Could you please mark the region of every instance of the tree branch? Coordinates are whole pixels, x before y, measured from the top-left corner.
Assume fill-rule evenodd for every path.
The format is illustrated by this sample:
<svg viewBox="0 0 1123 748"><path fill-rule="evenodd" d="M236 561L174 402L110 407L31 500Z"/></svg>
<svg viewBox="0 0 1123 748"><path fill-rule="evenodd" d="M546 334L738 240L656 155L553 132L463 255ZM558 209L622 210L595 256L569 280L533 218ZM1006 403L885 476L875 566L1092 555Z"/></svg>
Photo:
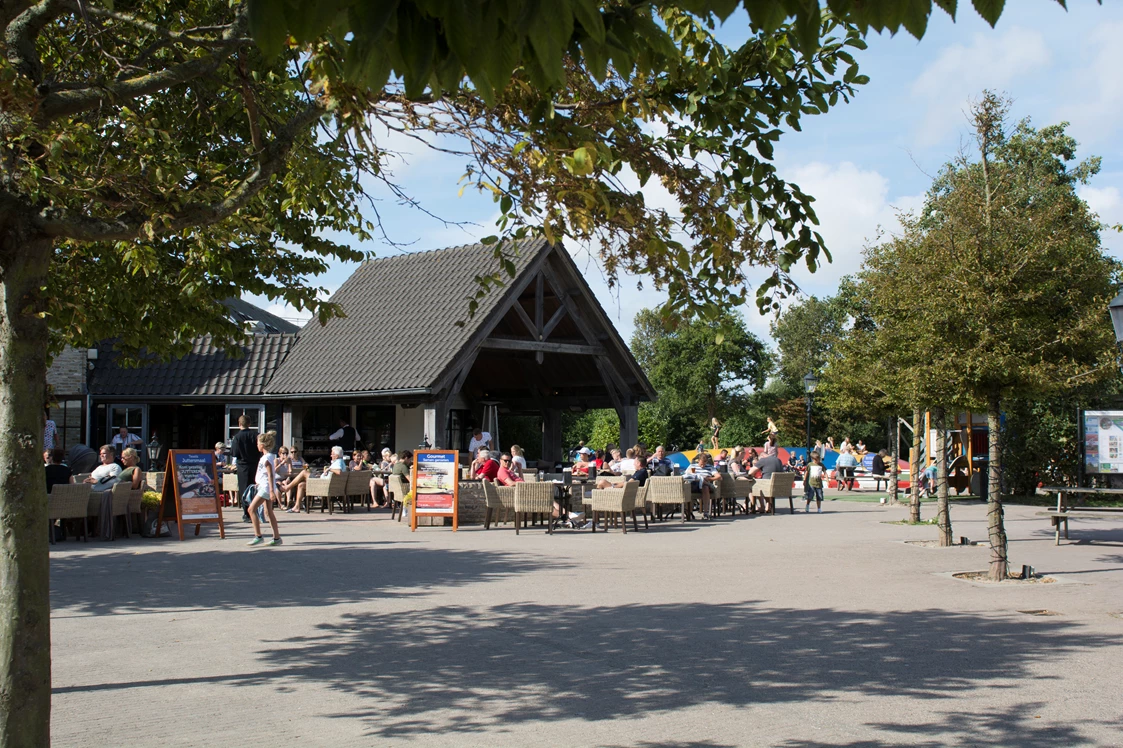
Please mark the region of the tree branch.
<svg viewBox="0 0 1123 748"><path fill-rule="evenodd" d="M212 225L230 216L248 204L270 181L273 176L284 170L288 157L297 141L326 112L319 103L312 103L283 126L276 137L261 153L257 168L225 199L217 203L197 204L188 203L176 214L170 217L152 215L139 219L104 220L83 216L69 216L46 209L35 218L36 229L53 238L83 241L127 241L150 235L173 233L188 228Z"/></svg>
<svg viewBox="0 0 1123 748"><path fill-rule="evenodd" d="M210 57L192 60L155 72L124 80L105 83L76 90L56 91L45 96L40 105L38 117L41 123L95 109L107 100L117 103L152 94L208 74L219 68L234 51L253 42L244 36L246 27L245 6L241 5L239 9L237 18L214 44L221 45ZM57 0L43 0L44 4Z"/></svg>
<svg viewBox="0 0 1123 748"><path fill-rule="evenodd" d="M65 3L60 0L40 0L42 1L29 7L6 25L4 37L8 60L19 73L38 85L42 82L43 76L42 64L36 46L36 41L43 28L66 9Z"/></svg>

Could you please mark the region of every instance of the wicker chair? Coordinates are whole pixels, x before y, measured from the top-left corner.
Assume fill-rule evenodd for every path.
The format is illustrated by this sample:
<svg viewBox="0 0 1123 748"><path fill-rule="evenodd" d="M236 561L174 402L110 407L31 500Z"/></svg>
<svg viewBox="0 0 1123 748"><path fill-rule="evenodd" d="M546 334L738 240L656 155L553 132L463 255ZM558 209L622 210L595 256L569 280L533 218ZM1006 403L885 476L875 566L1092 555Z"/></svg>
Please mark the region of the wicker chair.
<svg viewBox="0 0 1123 748"><path fill-rule="evenodd" d="M320 500L321 514L327 508L329 514L333 513L335 501L340 503L342 508L346 503L346 488L347 474L332 474L325 478L310 478L306 480L305 510L310 513L314 498Z"/></svg>
<svg viewBox="0 0 1123 748"><path fill-rule="evenodd" d="M791 472L776 472L769 479L757 481L753 488L755 494L763 499L765 503L765 511L770 514L775 514L775 499L780 498L788 498L791 512L794 513L794 507L792 494L796 475Z"/></svg>
<svg viewBox="0 0 1123 748"><path fill-rule="evenodd" d="M608 522L609 516L619 515L623 532L626 535L626 515L630 513L632 517L634 529L638 531L638 526L634 512L635 508L636 493L639 487L635 481L625 482L622 488L600 489L593 489L590 501L592 508L592 529L595 533L598 514L603 514L605 521L605 531L608 532Z"/></svg>
<svg viewBox="0 0 1123 748"><path fill-rule="evenodd" d="M545 514L547 518L547 532L551 535L555 520L553 516L554 496L554 487L552 483L534 483L518 482L515 487L514 498L515 524L516 534L518 534L521 522L526 519L528 515Z"/></svg>
<svg viewBox="0 0 1123 748"><path fill-rule="evenodd" d="M747 515L751 510L753 487L756 481L752 478L739 476L734 479L735 486L734 491L734 496L745 497L745 505L744 510Z"/></svg>
<svg viewBox="0 0 1123 748"><path fill-rule="evenodd" d="M131 530L129 515L129 507L134 491L128 482L117 483L112 486L112 508L111 517L114 521L118 517L123 515L125 524L125 536L129 538ZM113 529L111 539L116 540L116 528L114 525ZM115 521L110 523L115 525Z"/></svg>
<svg viewBox="0 0 1123 748"><path fill-rule="evenodd" d="M139 489L131 490L128 507L127 519L130 523L133 516L137 518L138 533L140 532L142 517L141 517L143 498L146 488L143 482ZM131 524L129 528L131 531Z"/></svg>
<svg viewBox="0 0 1123 748"><path fill-rule="evenodd" d="M349 508L353 507L355 503L367 506L368 512L372 510L372 504L370 490L370 482L374 472L368 470L354 471L346 473L346 495Z"/></svg>
<svg viewBox="0 0 1123 748"><path fill-rule="evenodd" d="M55 543L53 524L55 520L83 519L83 540L88 542L88 516L87 511L89 503L90 485L82 483L76 484L55 484L48 498L48 518L52 526L52 531L50 535L50 543Z"/></svg>
<svg viewBox="0 0 1123 748"><path fill-rule="evenodd" d="M685 522L688 515L688 505L692 499L689 485L680 477L674 476L657 476L648 478L647 484L646 501L651 504L654 509L660 506L669 506L678 508L682 513L682 521Z"/></svg>
<svg viewBox="0 0 1123 748"><path fill-rule="evenodd" d="M238 479L236 473L224 473L222 477L222 489L226 497L229 506L238 506Z"/></svg>
<svg viewBox="0 0 1123 748"><path fill-rule="evenodd" d="M393 520L396 512L398 522L401 522L404 512L405 497L408 495L409 491L406 483L401 476L392 474L387 478L388 500L391 506L391 519Z"/></svg>
<svg viewBox="0 0 1123 748"><path fill-rule="evenodd" d="M649 528L648 522L649 514L647 507L647 485L637 487L635 499L635 505L632 513L634 518L637 511L641 513L645 521L645 530Z"/></svg>
<svg viewBox="0 0 1123 748"><path fill-rule="evenodd" d="M715 505L715 513L720 513L727 508L734 517L739 510L747 514L749 510L749 499L752 484L751 480L741 479L730 473L722 473L721 478L721 502ZM745 498L746 503L743 508L736 500L741 497Z"/></svg>
<svg viewBox="0 0 1123 748"><path fill-rule="evenodd" d="M515 487L501 486L487 480L483 480L482 484L485 500L485 530L489 529L493 516L498 519L502 515L504 523L514 508Z"/></svg>

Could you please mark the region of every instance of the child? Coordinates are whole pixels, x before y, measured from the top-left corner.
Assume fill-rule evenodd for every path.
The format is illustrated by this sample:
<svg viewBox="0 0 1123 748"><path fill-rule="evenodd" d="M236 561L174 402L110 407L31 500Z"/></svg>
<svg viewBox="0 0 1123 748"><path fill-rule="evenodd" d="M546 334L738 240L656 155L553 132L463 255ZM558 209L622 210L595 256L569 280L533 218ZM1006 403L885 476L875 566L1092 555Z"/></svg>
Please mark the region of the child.
<svg viewBox="0 0 1123 748"><path fill-rule="evenodd" d="M824 468L819 453L812 452L811 462L806 471L805 484L805 497L806 503L805 512L809 513L812 499L816 502L818 514L822 512L821 506L823 498L823 484Z"/></svg>
<svg viewBox="0 0 1123 748"><path fill-rule="evenodd" d="M268 546L278 546L282 544L277 521L274 513L273 504L278 498L275 475L276 456L272 453L276 443L276 432L270 431L257 436L257 448L262 455L258 463L255 481L256 494L248 509L252 521L255 537L248 545L255 546L265 543L261 534L261 522L256 510L263 506L265 513L268 517L274 538L268 542Z"/></svg>

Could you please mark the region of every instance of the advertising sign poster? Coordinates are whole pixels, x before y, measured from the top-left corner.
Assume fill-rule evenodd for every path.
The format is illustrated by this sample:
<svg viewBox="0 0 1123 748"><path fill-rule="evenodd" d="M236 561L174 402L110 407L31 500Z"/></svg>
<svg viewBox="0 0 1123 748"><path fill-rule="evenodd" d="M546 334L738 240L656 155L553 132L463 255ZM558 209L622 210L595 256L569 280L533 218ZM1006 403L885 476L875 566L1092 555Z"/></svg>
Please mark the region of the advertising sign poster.
<svg viewBox="0 0 1123 748"><path fill-rule="evenodd" d="M1123 473L1123 411L1089 411L1084 412L1083 420L1085 472L1093 474L1116 474Z"/></svg>
<svg viewBox="0 0 1123 748"><path fill-rule="evenodd" d="M458 452L445 450L421 450L415 453L411 484L414 497L411 515L411 529L416 531L418 515L452 517L454 531L458 529L457 509L458 505L458 487L459 469Z"/></svg>
<svg viewBox="0 0 1123 748"><path fill-rule="evenodd" d="M194 523L197 536L204 522L219 523L220 537L225 537L217 487L217 476L213 453L209 450L169 450L159 517L159 522L176 521L181 541L184 537L183 523Z"/></svg>

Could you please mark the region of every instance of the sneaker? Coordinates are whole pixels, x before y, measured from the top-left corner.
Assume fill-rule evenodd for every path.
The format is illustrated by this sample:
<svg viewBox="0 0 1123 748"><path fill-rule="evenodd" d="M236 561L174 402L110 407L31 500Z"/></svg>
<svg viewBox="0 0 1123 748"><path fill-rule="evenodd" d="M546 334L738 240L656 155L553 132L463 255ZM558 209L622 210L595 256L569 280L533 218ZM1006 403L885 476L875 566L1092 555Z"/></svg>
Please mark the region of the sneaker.
<svg viewBox="0 0 1123 748"><path fill-rule="evenodd" d="M248 514L244 514L241 520L243 522L250 522L251 520Z"/></svg>
<svg viewBox="0 0 1123 748"><path fill-rule="evenodd" d="M583 525L582 525L580 529L584 530L593 528L594 524L591 520L587 522Z"/></svg>
<svg viewBox="0 0 1123 748"><path fill-rule="evenodd" d="M262 536L257 536L251 541L246 546L255 546L263 544L265 542Z"/></svg>
<svg viewBox="0 0 1123 748"><path fill-rule="evenodd" d="M820 506L817 510L818 513L822 513L822 510Z"/></svg>
<svg viewBox="0 0 1123 748"><path fill-rule="evenodd" d="M271 547L278 546L282 545L282 538L275 537L268 541L267 545Z"/></svg>

